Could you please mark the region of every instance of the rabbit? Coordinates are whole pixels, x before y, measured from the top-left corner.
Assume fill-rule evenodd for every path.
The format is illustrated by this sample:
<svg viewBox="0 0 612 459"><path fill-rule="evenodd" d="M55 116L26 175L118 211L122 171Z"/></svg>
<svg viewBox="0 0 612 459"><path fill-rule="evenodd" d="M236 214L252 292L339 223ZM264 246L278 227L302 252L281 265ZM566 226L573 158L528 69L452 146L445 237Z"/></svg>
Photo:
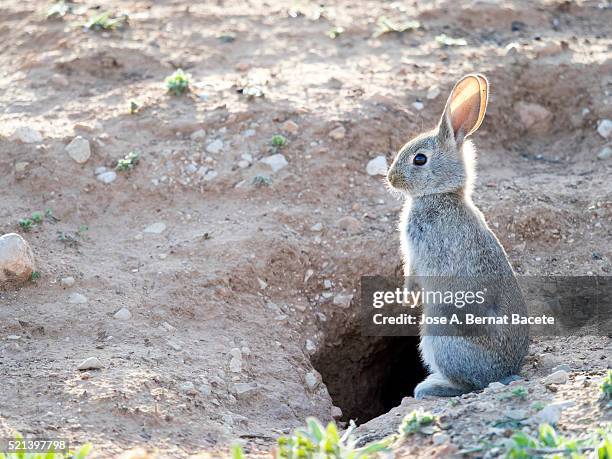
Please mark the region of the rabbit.
<svg viewBox="0 0 612 459"><path fill-rule="evenodd" d="M421 287L432 288L440 285L440 279L464 279L476 291L493 287L497 294L487 295L492 300L481 306L476 305L469 312L485 316L526 315L526 307L505 251L471 198L475 172L475 150L469 138L481 125L487 107L489 87L486 77L480 74L468 74L458 81L451 92L440 120L436 128L417 137L402 147L388 170L387 181L391 188L406 197L400 217L400 242L405 276L415 276ZM428 396L452 397L483 388L495 380L507 384L516 378L529 346L528 326L510 325L485 325L475 334L461 333L462 327L436 329L430 325L421 325L419 347L422 359L431 374L414 388L416 400ZM451 311L440 304L422 302L423 316L448 315ZM450 305L456 312L460 309Z"/></svg>

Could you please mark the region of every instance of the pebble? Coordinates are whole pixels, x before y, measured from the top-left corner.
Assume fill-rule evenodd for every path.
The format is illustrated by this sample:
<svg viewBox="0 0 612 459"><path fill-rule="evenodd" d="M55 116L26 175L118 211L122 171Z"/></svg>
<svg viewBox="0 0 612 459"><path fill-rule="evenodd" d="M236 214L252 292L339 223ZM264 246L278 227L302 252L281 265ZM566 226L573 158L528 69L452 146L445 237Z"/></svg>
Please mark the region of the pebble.
<svg viewBox="0 0 612 459"><path fill-rule="evenodd" d="M323 227L322 223L318 222L311 226L310 230L314 232L318 232L322 231Z"/></svg>
<svg viewBox="0 0 612 459"><path fill-rule="evenodd" d="M564 370L558 370L544 378L543 383L544 385L557 384L565 384L568 380L568 372Z"/></svg>
<svg viewBox="0 0 612 459"><path fill-rule="evenodd" d="M496 381L489 384L487 387L491 392L497 392L501 390L504 390L506 387L503 383L499 382Z"/></svg>
<svg viewBox="0 0 612 459"><path fill-rule="evenodd" d="M344 139L346 132L344 126L340 125L329 132L328 136L334 140L340 140Z"/></svg>
<svg viewBox="0 0 612 459"><path fill-rule="evenodd" d="M198 129L200 130L197 130L190 135L191 140L197 141L202 140L204 140L206 137L206 131L202 129Z"/></svg>
<svg viewBox="0 0 612 459"><path fill-rule="evenodd" d="M273 155L266 157L260 160L262 163L266 164L272 168L272 172L276 172L282 169L288 165L288 162L283 154L278 153Z"/></svg>
<svg viewBox="0 0 612 459"><path fill-rule="evenodd" d="M605 139L609 139L612 135L612 120L608 119L601 119L603 120L599 120L597 128L597 133Z"/></svg>
<svg viewBox="0 0 612 459"><path fill-rule="evenodd" d="M199 386L199 392L204 396L210 396L212 392L212 390L209 384L205 383Z"/></svg>
<svg viewBox="0 0 612 459"><path fill-rule="evenodd" d="M249 153L244 153L241 155L241 159L250 163L254 162L253 161L253 156Z"/></svg>
<svg viewBox="0 0 612 459"><path fill-rule="evenodd" d="M26 169L29 164L29 162L26 162L22 161L20 162L16 162L14 168L15 168L15 172L19 173L23 173Z"/></svg>
<svg viewBox="0 0 612 459"><path fill-rule="evenodd" d="M539 424L543 423L547 423L551 425L555 425L558 421L561 415L563 410L576 404L572 401L565 401L563 402L558 402L552 403L547 405L535 415L531 418L533 422Z"/></svg>
<svg viewBox="0 0 612 459"><path fill-rule="evenodd" d="M538 104L523 101L519 101L513 108L519 117L521 123L527 131L537 134L545 134L549 132L551 128L553 116L551 112L544 107Z"/></svg>
<svg viewBox="0 0 612 459"><path fill-rule="evenodd" d="M116 319L121 320L128 320L132 318L132 314L131 313L127 308L123 307L116 312L113 317Z"/></svg>
<svg viewBox="0 0 612 459"><path fill-rule="evenodd" d="M109 184L113 182L117 177L117 175L115 171L108 171L100 173L96 176L97 180L101 181L102 183Z"/></svg>
<svg viewBox="0 0 612 459"><path fill-rule="evenodd" d="M75 293L70 294L68 298L68 302L72 304L84 304L88 302L88 301L87 297L79 293L75 292Z"/></svg>
<svg viewBox="0 0 612 459"><path fill-rule="evenodd" d="M220 139L215 139L215 140L209 143L206 147L206 151L209 153L214 154L218 153L222 150L223 146L224 145L222 140Z"/></svg>
<svg viewBox="0 0 612 459"><path fill-rule="evenodd" d="M605 146L597 155L597 157L602 160L609 159L611 156L612 158L612 147L608 146Z"/></svg>
<svg viewBox="0 0 612 459"><path fill-rule="evenodd" d="M238 348L232 348L230 351L231 358L229 366L231 372L238 373L242 372L242 353L240 349Z"/></svg>
<svg viewBox="0 0 612 459"><path fill-rule="evenodd" d="M89 357L82 361L77 367L78 370L92 370L104 368L100 360L96 357Z"/></svg>
<svg viewBox="0 0 612 459"><path fill-rule="evenodd" d="M286 120L281 127L282 130L289 133L294 134L298 133L299 127L295 122L291 120Z"/></svg>
<svg viewBox="0 0 612 459"><path fill-rule="evenodd" d="M244 131L242 135L246 138L252 137L256 135L256 131L253 129L248 129Z"/></svg>
<svg viewBox="0 0 612 459"><path fill-rule="evenodd" d="M30 277L35 268L34 256L28 242L19 235L15 233L9 233L0 237L0 284L10 281L21 283L27 281Z"/></svg>
<svg viewBox="0 0 612 459"><path fill-rule="evenodd" d="M569 365L565 364L561 364L556 366L552 369L552 371L553 373L559 371L571 372L571 368Z"/></svg>
<svg viewBox="0 0 612 459"><path fill-rule="evenodd" d="M308 339L307 338L305 345L306 350L309 355L311 355L315 353L317 349L316 345L312 340Z"/></svg>
<svg viewBox="0 0 612 459"><path fill-rule="evenodd" d="M256 390L258 386L254 383L235 383L234 386L234 390L237 395L242 395L252 391Z"/></svg>
<svg viewBox="0 0 612 459"><path fill-rule="evenodd" d="M305 376L305 380L307 387L311 390L313 390L318 384L318 379L315 373L313 372L307 372Z"/></svg>
<svg viewBox="0 0 612 459"><path fill-rule="evenodd" d="M424 106L424 104L423 103L419 101L414 101L416 102L412 103L413 108L414 108L418 111L419 111L423 110Z"/></svg>
<svg viewBox="0 0 612 459"><path fill-rule="evenodd" d="M161 222L157 222L148 226L144 229L144 233L153 234L159 234L163 233L166 229L166 227L165 223Z"/></svg>
<svg viewBox="0 0 612 459"><path fill-rule="evenodd" d="M82 164L88 161L91 155L91 151L89 141L81 136L77 136L65 147L66 151L71 158L77 163Z"/></svg>
<svg viewBox="0 0 612 459"><path fill-rule="evenodd" d="M250 165L250 163L249 162L245 160L242 160L237 163L239 168L244 169L249 167Z"/></svg>
<svg viewBox="0 0 612 459"><path fill-rule="evenodd" d="M195 395L197 392L194 383L190 381L188 381L181 384L180 383L179 390L183 393L189 395Z"/></svg>
<svg viewBox="0 0 612 459"><path fill-rule="evenodd" d="M343 414L342 409L336 406L332 406L331 413L332 418L336 419L336 420L341 418Z"/></svg>
<svg viewBox="0 0 612 459"><path fill-rule="evenodd" d="M346 216L337 221L337 223L340 228L352 234L358 233L361 229L361 222L355 218L351 216Z"/></svg>
<svg viewBox="0 0 612 459"><path fill-rule="evenodd" d="M218 172L215 170L208 170L203 177L204 181L211 181L218 176Z"/></svg>
<svg viewBox="0 0 612 459"><path fill-rule="evenodd" d="M63 278L60 281L60 285L65 288L69 288L75 285L75 281L74 277L70 276L68 276Z"/></svg>
<svg viewBox="0 0 612 459"><path fill-rule="evenodd" d="M368 162L366 169L366 171L370 176L381 175L386 175L388 168L387 160L384 155L379 155Z"/></svg>
<svg viewBox="0 0 612 459"><path fill-rule="evenodd" d="M31 127L27 126L22 126L17 128L16 128L13 134L14 138L23 143L39 143L43 141L43 138L39 131Z"/></svg>
<svg viewBox="0 0 612 459"><path fill-rule="evenodd" d="M167 343L170 348L175 351L178 352L182 350L182 345L176 341L172 340L168 340Z"/></svg>
<svg viewBox="0 0 612 459"><path fill-rule="evenodd" d="M448 434L441 432L437 432L432 435L432 441L434 445L441 445L446 443L450 441L450 437Z"/></svg>
<svg viewBox="0 0 612 459"><path fill-rule="evenodd" d="M338 294L334 296L333 300L333 304L342 308L346 308L350 307L353 296L352 294Z"/></svg>

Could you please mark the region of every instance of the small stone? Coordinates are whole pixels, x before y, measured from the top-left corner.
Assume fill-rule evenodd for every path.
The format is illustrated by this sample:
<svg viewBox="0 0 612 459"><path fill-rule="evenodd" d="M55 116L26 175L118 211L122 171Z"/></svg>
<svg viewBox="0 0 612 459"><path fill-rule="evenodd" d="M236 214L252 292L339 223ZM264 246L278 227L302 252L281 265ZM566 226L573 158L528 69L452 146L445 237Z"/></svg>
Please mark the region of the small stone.
<svg viewBox="0 0 612 459"><path fill-rule="evenodd" d="M220 139L215 139L215 140L209 143L206 147L206 151L209 153L214 154L219 153L222 149L224 144L222 140Z"/></svg>
<svg viewBox="0 0 612 459"><path fill-rule="evenodd" d="M218 176L218 171L214 170L208 170L203 177L204 181L211 181Z"/></svg>
<svg viewBox="0 0 612 459"><path fill-rule="evenodd" d="M108 171L108 168L104 166L99 166L94 169L94 175L96 176L103 173Z"/></svg>
<svg viewBox="0 0 612 459"><path fill-rule="evenodd" d="M334 140L340 140L344 139L346 132L344 126L340 125L329 132L328 136Z"/></svg>
<svg viewBox="0 0 612 459"><path fill-rule="evenodd" d="M505 411L505 416L513 420L519 421L527 418L528 414L527 410L521 409L511 409Z"/></svg>
<svg viewBox="0 0 612 459"><path fill-rule="evenodd" d="M427 93L426 98L430 100L436 99L439 95L440 93L440 89L435 85L434 85L429 88Z"/></svg>
<svg viewBox="0 0 612 459"><path fill-rule="evenodd" d="M0 237L0 284L11 282L20 283L29 280L35 268L33 252L25 239L16 233L9 233Z"/></svg>
<svg viewBox="0 0 612 459"><path fill-rule="evenodd" d="M339 228L352 234L358 233L361 229L361 225L360 221L355 218L351 216L346 216L337 221Z"/></svg>
<svg viewBox="0 0 612 459"><path fill-rule="evenodd" d="M263 290L267 288L268 284L263 280L259 278L257 278L259 285L260 289Z"/></svg>
<svg viewBox="0 0 612 459"><path fill-rule="evenodd" d="M412 105L417 111L419 111L423 110L424 106L424 104L423 103L419 101L415 101Z"/></svg>
<svg viewBox="0 0 612 459"><path fill-rule="evenodd" d="M75 285L75 281L74 277L70 276L68 276L63 278L60 281L60 285L65 288L69 288Z"/></svg>
<svg viewBox="0 0 612 459"><path fill-rule="evenodd" d="M237 348L232 348L230 351L230 355L233 357L240 359L242 358L242 353L241 349Z"/></svg>
<svg viewBox="0 0 612 459"><path fill-rule="evenodd" d="M441 445L446 443L450 441L450 437L448 434L441 432L437 432L432 435L432 441L434 445Z"/></svg>
<svg viewBox="0 0 612 459"><path fill-rule="evenodd" d="M197 141L204 140L206 137L206 131L202 129L198 129L200 130L197 130L190 135L191 140Z"/></svg>
<svg viewBox="0 0 612 459"><path fill-rule="evenodd" d="M538 104L521 101L514 106L515 111L519 117L521 123L527 131L537 134L547 134L551 128L553 116L551 112L544 107Z"/></svg>
<svg viewBox="0 0 612 459"><path fill-rule="evenodd" d="M167 341L167 343L170 348L175 351L178 352L182 350L182 346L179 342L172 340Z"/></svg>
<svg viewBox="0 0 612 459"><path fill-rule="evenodd" d="M309 355L311 355L315 353L317 349L316 345L312 340L308 339L307 338L305 345L306 350Z"/></svg>
<svg viewBox="0 0 612 459"><path fill-rule="evenodd" d="M242 160L237 163L239 168L244 169L249 167L250 165L250 163L248 161Z"/></svg>
<svg viewBox="0 0 612 459"><path fill-rule="evenodd" d="M101 181L102 183L109 184L113 182L117 177L117 175L115 171L107 171L102 173L101 173L96 176L97 180Z"/></svg>
<svg viewBox="0 0 612 459"><path fill-rule="evenodd" d="M604 160L609 158L612 157L612 147L608 146L605 146L597 155L598 159Z"/></svg>
<svg viewBox="0 0 612 459"><path fill-rule="evenodd" d="M310 278L314 275L314 270L312 269L308 269L305 274L303 283L306 284Z"/></svg>
<svg viewBox="0 0 612 459"><path fill-rule="evenodd" d="M167 322L162 322L160 325L162 328L168 332L173 332L177 330L174 326Z"/></svg>
<svg viewBox="0 0 612 459"><path fill-rule="evenodd" d="M603 120L599 120L597 128L597 133L605 139L609 139L612 135L612 120L608 119L601 119Z"/></svg>
<svg viewBox="0 0 612 459"><path fill-rule="evenodd" d="M183 393L189 395L195 395L197 392L194 383L190 381L188 381L181 384L180 383L179 390Z"/></svg>
<svg viewBox="0 0 612 459"><path fill-rule="evenodd" d="M543 383L544 385L557 384L565 384L568 380L568 372L564 370L558 370L544 378Z"/></svg>
<svg viewBox="0 0 612 459"><path fill-rule="evenodd" d="M206 396L206 397L211 395L212 391L212 390L209 384L205 383L203 384L201 384L198 389L201 394L201 395Z"/></svg>
<svg viewBox="0 0 612 459"><path fill-rule="evenodd" d="M561 402L552 403L547 405L535 415L531 418L533 422L537 424L546 423L551 425L555 425L558 421L561 415L563 410L576 404L572 401L565 401Z"/></svg>
<svg viewBox="0 0 612 459"><path fill-rule="evenodd" d="M8 335L7 338L7 340L11 340L13 341L20 340L21 338L21 336L19 335Z"/></svg>
<svg viewBox="0 0 612 459"><path fill-rule="evenodd" d="M16 162L14 168L15 168L15 172L19 173L23 173L26 169L29 164L28 162Z"/></svg>
<svg viewBox="0 0 612 459"><path fill-rule="evenodd" d="M307 387L311 390L313 390L317 386L319 382L317 377L315 373L313 372L307 372L305 376L305 380Z"/></svg>
<svg viewBox="0 0 612 459"><path fill-rule="evenodd" d="M517 55L520 49L520 45L516 42L512 42L505 46L505 55L509 57Z"/></svg>
<svg viewBox="0 0 612 459"><path fill-rule="evenodd" d="M333 300L333 304L342 308L346 308L350 307L353 296L352 294L338 294L334 296Z"/></svg>
<svg viewBox="0 0 612 459"><path fill-rule="evenodd" d="M78 370L92 370L99 369L103 368L103 366L99 359L96 357L89 357L82 361L77 367Z"/></svg>
<svg viewBox="0 0 612 459"><path fill-rule="evenodd" d="M283 154L278 153L273 155L266 157L260 160L261 162L270 166L273 172L276 172L282 169L288 165L288 162Z"/></svg>
<svg viewBox="0 0 612 459"><path fill-rule="evenodd" d="M256 135L256 131L253 129L248 129L244 131L242 135L246 138L252 137Z"/></svg>
<svg viewBox="0 0 612 459"><path fill-rule="evenodd" d="M322 231L323 227L322 223L318 222L311 226L310 230L314 232L318 232Z"/></svg>
<svg viewBox="0 0 612 459"><path fill-rule="evenodd" d="M497 392L506 388L506 387L503 383L495 381L497 382L495 382L490 383L487 387L488 389L493 392Z"/></svg>
<svg viewBox="0 0 612 459"><path fill-rule="evenodd" d="M14 138L22 143L39 143L43 141L43 138L39 131L31 127L27 126L22 126L17 128L16 128L13 134Z"/></svg>
<svg viewBox="0 0 612 459"><path fill-rule="evenodd" d="M366 169L367 173L371 176L380 175L386 175L388 168L387 160L384 155L379 155L373 159L368 162Z"/></svg>
<svg viewBox="0 0 612 459"><path fill-rule="evenodd" d="M236 373L240 373L242 370L242 358L232 357L230 361L229 367L230 371Z"/></svg>
<svg viewBox="0 0 612 459"><path fill-rule="evenodd" d="M295 122L291 120L286 120L281 127L282 130L289 133L294 134L298 133L299 127Z"/></svg>
<svg viewBox="0 0 612 459"><path fill-rule="evenodd" d="M132 318L132 314L131 313L127 308L123 307L116 312L113 317L116 319L121 320L128 320Z"/></svg>
<svg viewBox="0 0 612 459"><path fill-rule="evenodd" d="M333 285L331 280L327 279L325 279L323 283L325 289L330 289L332 286Z"/></svg>
<svg viewBox="0 0 612 459"><path fill-rule="evenodd" d="M234 390L237 396L238 395L243 395L249 392L253 391L257 389L257 384L253 383L235 383L234 386Z"/></svg>
<svg viewBox="0 0 612 459"><path fill-rule="evenodd" d="M571 372L571 368L569 365L565 364L561 364L556 366L552 369L553 374L554 372L560 371Z"/></svg>
<svg viewBox="0 0 612 459"><path fill-rule="evenodd" d="M66 147L66 151L71 158L78 163L82 164L88 161L91 155L90 145L88 140L80 136L76 136Z"/></svg>
<svg viewBox="0 0 612 459"><path fill-rule="evenodd" d="M241 159L250 163L254 162L253 161L253 156L249 153L244 153L241 155Z"/></svg>
<svg viewBox="0 0 612 459"><path fill-rule="evenodd" d="M343 414L342 409L336 406L332 406L331 413L332 418L336 420L342 418Z"/></svg>
<svg viewBox="0 0 612 459"><path fill-rule="evenodd" d="M75 293L70 294L68 298L68 302L72 304L86 304L88 301L87 297L79 293L75 292Z"/></svg>
<svg viewBox="0 0 612 459"><path fill-rule="evenodd" d="M165 223L161 222L157 222L148 226L144 229L144 233L153 234L159 234L163 233L166 229L166 227Z"/></svg>
<svg viewBox="0 0 612 459"><path fill-rule="evenodd" d="M554 55L562 52L563 50L561 43L552 41L546 42L541 42L533 48L537 56L538 57L545 57Z"/></svg>

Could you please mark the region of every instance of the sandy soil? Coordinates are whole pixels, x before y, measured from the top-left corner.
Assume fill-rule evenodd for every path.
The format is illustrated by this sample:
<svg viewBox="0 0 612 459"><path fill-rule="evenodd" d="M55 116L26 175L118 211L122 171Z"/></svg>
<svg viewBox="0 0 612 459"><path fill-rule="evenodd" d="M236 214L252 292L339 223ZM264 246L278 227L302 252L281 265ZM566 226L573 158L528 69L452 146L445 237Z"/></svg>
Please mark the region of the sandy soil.
<svg viewBox="0 0 612 459"><path fill-rule="evenodd" d="M387 192L381 178L367 175L366 162L382 153L389 161L405 140L437 122L450 87L464 72L479 71L490 77L492 91L488 115L475 140L480 152L475 200L502 241L518 274L611 275L612 159L596 159L606 142L595 130L599 119L612 118L612 10L595 1L357 2L294 2L78 1L64 18L47 20L48 2L3 0L0 5L0 185L4 191L0 208L0 234L20 230L17 220L50 208L54 216L25 234L38 260L41 278L17 291L0 292L0 435L65 436L78 443L92 441L98 457L110 457L139 445L165 456L182 457L202 450L218 456L237 438L251 451L267 451L278 435L302 424L307 415L330 421L334 403L355 410L369 401L348 402L372 373L355 374L360 357L352 352L381 344L364 343L349 332L358 304L343 307L332 300L340 294L356 294L360 275L397 273L400 265L396 222L401 203ZM601 423L607 415L595 404L597 381L610 366L610 337L535 339L523 372L533 399L578 399L577 407L563 414L559 426L562 431L586 429ZM487 404L483 393L478 417L467 399L451 410L444 399L418 403L406 397L399 414L417 405L450 412L452 440L458 450L477 441L478 426L499 411L499 402ZM129 14L129 27L111 32L84 31L83 21L102 10ZM515 107L520 101L540 104L551 113L550 123L536 132L523 126ZM96 167L110 167L131 150L142 156L136 168L106 185L94 177ZM179 98L167 94L162 81L178 66L192 74L192 92ZM571 383L552 394L537 382L561 362L571 366ZM375 36L379 17L419 20L418 30ZM275 173L258 160L277 152L270 144L273 134L285 134L289 143L280 150L289 164ZM64 149L76 134L90 140L93 156L83 165L73 162ZM396 411L360 428L376 436L395 428ZM336 356L337 369L347 380L323 381L311 363L324 361L325 375ZM22 125L40 131L43 142L23 144L12 135ZM414 439L401 454L430 457L428 445ZM78 363L91 356L100 358L103 369L79 372ZM467 46L441 46L434 38L442 34L466 40ZM270 177L270 186L255 187L251 181L257 174ZM261 87L264 97L247 97L240 89ZM158 221L167 226L159 235L143 231ZM120 321L113 316L123 306L133 318ZM74 276L75 286L63 288L59 279ZM139 113L129 114L130 99L140 102ZM334 26L345 29L335 40L327 35ZM253 156L252 166L240 167L245 153ZM87 303L73 303L74 292L86 296ZM440 89L438 97L426 98L433 85ZM220 151L208 147L217 138L223 142ZM240 352L241 368L229 362Z"/></svg>

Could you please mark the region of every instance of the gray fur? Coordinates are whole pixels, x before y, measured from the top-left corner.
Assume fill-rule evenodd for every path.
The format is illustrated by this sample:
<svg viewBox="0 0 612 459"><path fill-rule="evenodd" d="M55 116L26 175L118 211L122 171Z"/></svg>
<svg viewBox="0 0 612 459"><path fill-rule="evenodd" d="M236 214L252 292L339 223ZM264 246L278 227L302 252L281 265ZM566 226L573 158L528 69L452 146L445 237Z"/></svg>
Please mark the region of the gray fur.
<svg viewBox="0 0 612 459"><path fill-rule="evenodd" d="M447 107L437 128L414 139L401 149L388 172L388 180L391 186L405 195L406 199L401 215L399 228L405 276L417 276L420 287L434 290L439 278L465 279L475 291L493 285L498 289L492 296L493 300L481 306L471 306L468 312L480 315L526 314L526 307L520 295L514 274L504 250L471 199L472 185L475 173L475 151L470 141L466 139L461 129L455 135L451 127ZM432 374L415 388L415 397L434 396L454 396L483 388L493 381L510 381L519 370L528 348L528 328L513 325L482 326L483 333L476 336L463 336L461 327L422 327L420 347L422 358ZM457 308L428 303L422 305L425 316L437 316L457 312ZM420 152L427 154L428 162L422 166L413 165L413 157ZM489 276L491 283L472 276Z"/></svg>

